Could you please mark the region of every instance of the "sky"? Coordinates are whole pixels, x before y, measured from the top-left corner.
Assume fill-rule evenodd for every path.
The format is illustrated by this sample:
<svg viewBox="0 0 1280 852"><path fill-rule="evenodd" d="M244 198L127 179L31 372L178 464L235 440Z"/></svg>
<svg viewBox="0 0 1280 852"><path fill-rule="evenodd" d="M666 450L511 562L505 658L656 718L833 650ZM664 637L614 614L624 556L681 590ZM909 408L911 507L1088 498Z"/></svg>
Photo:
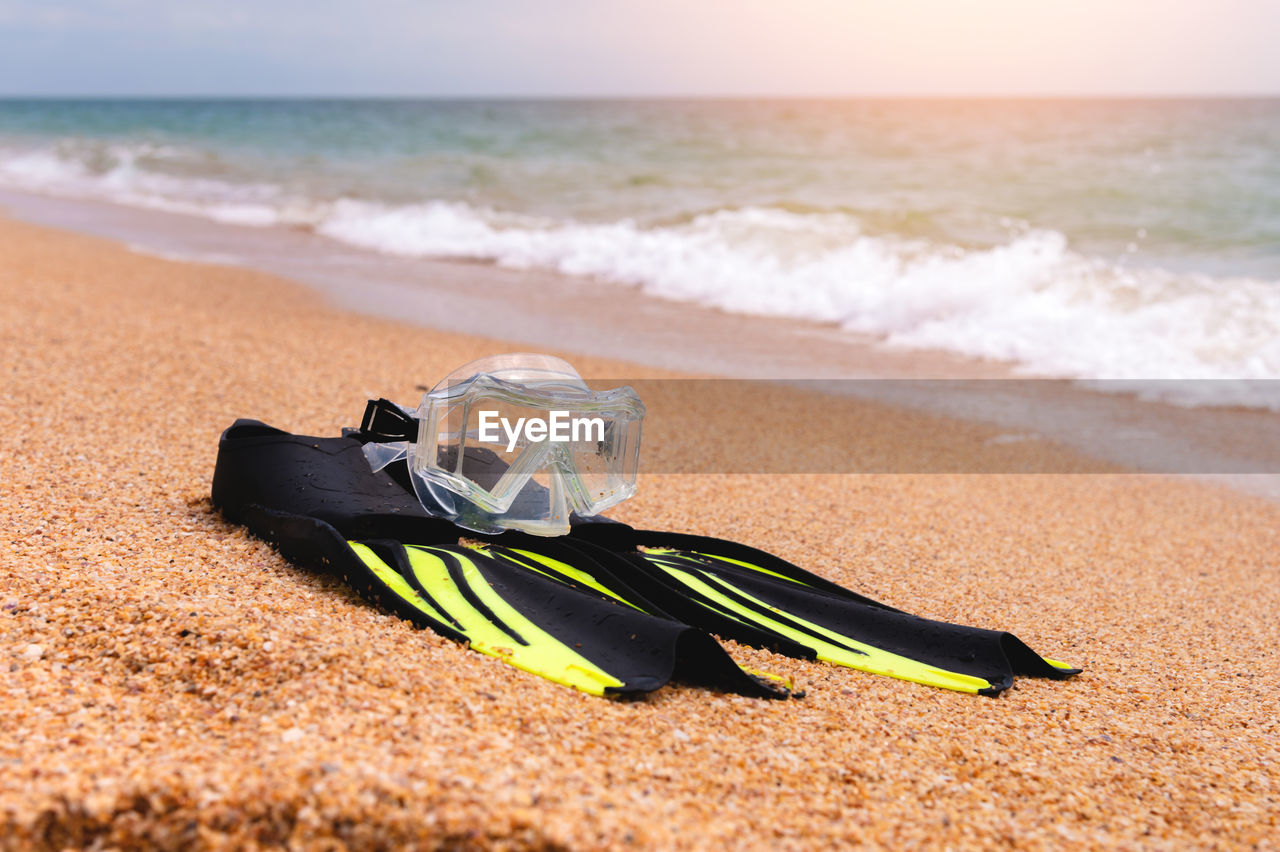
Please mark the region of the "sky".
<svg viewBox="0 0 1280 852"><path fill-rule="evenodd" d="M146 95L621 96L1097 95L1280 94L1280 0L753 0L185 0L0 0L0 95Z"/></svg>

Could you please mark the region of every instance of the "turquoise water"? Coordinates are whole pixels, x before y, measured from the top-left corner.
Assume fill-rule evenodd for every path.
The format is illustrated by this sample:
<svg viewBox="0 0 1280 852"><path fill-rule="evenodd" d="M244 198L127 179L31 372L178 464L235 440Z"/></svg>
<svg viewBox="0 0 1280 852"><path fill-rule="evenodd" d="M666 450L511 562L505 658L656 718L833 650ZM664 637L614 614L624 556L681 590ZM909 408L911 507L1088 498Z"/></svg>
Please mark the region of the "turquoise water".
<svg viewBox="0 0 1280 852"><path fill-rule="evenodd" d="M356 246L397 255L483 259L513 267L546 267L733 311L796 317L875 334L898 347L930 346L1018 362L1043 372L1088 377L1270 378L1280 376L1280 100L1223 100L512 102L418 101L0 101L0 185L36 192L107 199L254 227L299 226Z"/></svg>

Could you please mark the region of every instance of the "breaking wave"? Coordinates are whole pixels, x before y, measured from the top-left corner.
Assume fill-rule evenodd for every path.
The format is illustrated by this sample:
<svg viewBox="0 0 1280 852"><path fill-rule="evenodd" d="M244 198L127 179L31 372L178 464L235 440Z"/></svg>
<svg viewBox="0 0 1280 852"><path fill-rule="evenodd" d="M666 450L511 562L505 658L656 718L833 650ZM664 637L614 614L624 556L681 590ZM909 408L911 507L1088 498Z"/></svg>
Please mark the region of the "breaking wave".
<svg viewBox="0 0 1280 852"><path fill-rule="evenodd" d="M275 184L156 168L192 159L190 152L150 145L119 145L87 154L55 148L0 150L0 185L41 193L97 199L194 215L241 226L302 226L352 246L399 256L478 259L513 268L543 268L639 288L651 295L740 313L804 319L878 336L890 347L943 349L978 357L1016 362L1028 373L1084 379L1270 379L1280 377L1280 282L1246 277L1218 277L1128 266L1078 253L1057 230L1014 229L1003 244L975 247L866 231L856 216L839 212L802 212L774 207L738 207L704 212L657 225L628 220L594 223L540 217L438 199L407 205L349 198L317 199ZM1215 399L1178 401L1259 404L1257 399L1234 399L1224 383Z"/></svg>

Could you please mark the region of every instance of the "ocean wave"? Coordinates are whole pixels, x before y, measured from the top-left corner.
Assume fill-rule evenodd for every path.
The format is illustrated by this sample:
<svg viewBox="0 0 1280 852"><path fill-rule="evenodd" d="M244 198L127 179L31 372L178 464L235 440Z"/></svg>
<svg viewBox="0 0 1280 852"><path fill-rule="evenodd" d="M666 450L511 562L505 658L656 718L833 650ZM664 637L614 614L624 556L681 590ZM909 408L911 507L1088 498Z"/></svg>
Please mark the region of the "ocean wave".
<svg viewBox="0 0 1280 852"><path fill-rule="evenodd" d="M377 251L406 256L451 256L488 260L513 268L539 267L636 286L653 295L741 313L812 320L882 337L889 347L934 348L1021 364L1026 372L1051 376L1099 379L1268 379L1280 377L1280 283L1248 278L1222 278L1124 266L1073 252L1062 234L1049 230L1025 230L1002 245L979 249L863 233L856 219L843 213L801 214L767 207L712 211L681 225L647 228L632 222L585 224L512 217L444 201L400 207L348 201L336 203L318 230L332 238Z"/></svg>
<svg viewBox="0 0 1280 852"><path fill-rule="evenodd" d="M144 159L176 159L186 152L171 146L122 144L63 145L69 149L0 147L0 185L52 195L110 201L123 204L199 216L228 224L257 227L287 224L287 211L297 206L276 184L235 182L206 177L176 176L144 167Z"/></svg>
<svg viewBox="0 0 1280 852"><path fill-rule="evenodd" d="M867 233L854 214L762 207L719 209L654 226L630 220L589 223L533 216L440 200L402 206L347 198L325 201L291 194L278 185L166 174L145 167L148 158L179 155L135 146L113 146L97 167L55 150L0 150L0 184L41 192L90 197L196 215L242 226L302 225L346 244L396 256L481 259L512 268L543 268L639 288L651 295L740 313L810 320L877 336L889 347L938 349L1015 363L1026 373L1083 379L1271 379L1280 377L1280 282L1242 277L1216 277L1129 266L1075 252L1063 234L1048 229L1013 229L1004 244L977 248L916 237ZM1280 410L1280 400L1257 400L1255 385L1235 392L1227 382L1213 387L1214 398L1174 400L1188 403L1265 405Z"/></svg>

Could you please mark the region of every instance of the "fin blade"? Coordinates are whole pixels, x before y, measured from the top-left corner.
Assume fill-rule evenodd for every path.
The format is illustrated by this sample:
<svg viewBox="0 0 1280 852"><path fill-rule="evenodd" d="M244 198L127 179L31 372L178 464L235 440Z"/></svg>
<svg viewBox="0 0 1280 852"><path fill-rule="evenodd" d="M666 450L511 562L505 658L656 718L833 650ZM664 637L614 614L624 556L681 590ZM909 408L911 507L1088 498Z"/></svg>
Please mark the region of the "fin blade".
<svg viewBox="0 0 1280 852"><path fill-rule="evenodd" d="M463 628L471 647L481 653L498 658L515 667L591 694L603 695L607 689L623 687L624 683L553 637L516 609L490 584L475 561L462 554L438 548L409 546L405 548L415 577ZM473 594L500 619L519 634L515 637L488 619L468 601L449 571L442 553L446 553L460 563L462 580Z"/></svg>
<svg viewBox="0 0 1280 852"><path fill-rule="evenodd" d="M429 617L441 622L447 622L448 618L440 612L413 589L407 580L384 561L367 545L360 542L349 541L348 546L377 579L391 592Z"/></svg>
<svg viewBox="0 0 1280 852"><path fill-rule="evenodd" d="M866 672L971 694L992 688L992 683L982 678L946 670L884 650L837 633L793 613L785 613L723 579L710 574L699 577L688 571L654 560L666 572L698 596L707 598L722 608L728 609L739 618L811 648L819 660ZM733 597L739 597L754 603L757 608L744 607ZM805 628L800 631L783 621L783 617ZM779 617L773 618L763 613L761 609L775 612Z"/></svg>
<svg viewBox="0 0 1280 852"><path fill-rule="evenodd" d="M556 579L566 578L644 613L643 608L624 597L617 591L607 587L591 574L560 560L531 551L518 548L493 548L489 551L497 557L506 559L529 570L536 571ZM531 566L530 562L537 563Z"/></svg>

